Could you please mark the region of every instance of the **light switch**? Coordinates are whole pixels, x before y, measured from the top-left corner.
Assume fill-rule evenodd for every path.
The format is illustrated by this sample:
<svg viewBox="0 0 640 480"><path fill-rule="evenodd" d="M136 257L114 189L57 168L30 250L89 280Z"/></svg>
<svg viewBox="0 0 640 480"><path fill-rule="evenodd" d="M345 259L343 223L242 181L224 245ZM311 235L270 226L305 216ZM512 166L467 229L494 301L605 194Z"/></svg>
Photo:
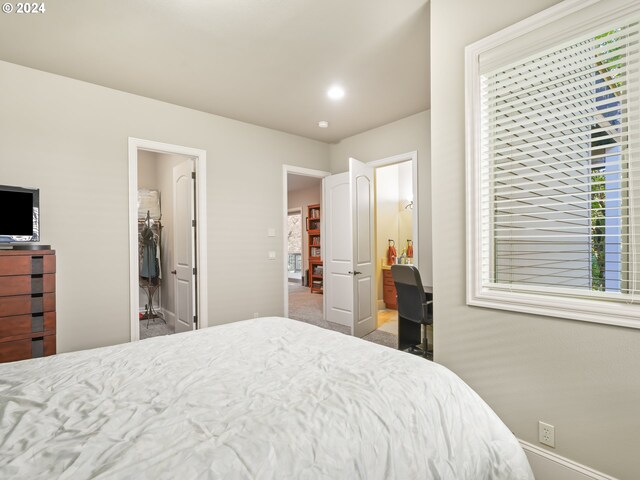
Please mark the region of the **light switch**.
<svg viewBox="0 0 640 480"><path fill-rule="evenodd" d="M269 228L267 233L268 235L268 237L275 237L275 229L273 228Z"/></svg>
<svg viewBox="0 0 640 480"><path fill-rule="evenodd" d="M272 260L276 259L276 252L274 251L269 251L268 254L268 259Z"/></svg>

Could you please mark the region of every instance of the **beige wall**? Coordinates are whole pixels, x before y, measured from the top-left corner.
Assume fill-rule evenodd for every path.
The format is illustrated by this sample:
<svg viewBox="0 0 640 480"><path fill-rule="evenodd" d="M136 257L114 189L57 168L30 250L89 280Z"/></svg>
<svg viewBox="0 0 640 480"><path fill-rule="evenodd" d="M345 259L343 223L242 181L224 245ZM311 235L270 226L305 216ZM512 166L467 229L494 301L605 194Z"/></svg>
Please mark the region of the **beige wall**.
<svg viewBox="0 0 640 480"><path fill-rule="evenodd" d="M317 186L291 191L288 192L288 209L298 208L302 207L302 239L303 243L302 256L302 268L303 280L305 271L308 269L308 238L306 230L307 206L315 204L321 204L321 189L322 181L319 177L317 180ZM321 221L323 217L321 209Z"/></svg>
<svg viewBox="0 0 640 480"><path fill-rule="evenodd" d="M464 54L465 46L556 3L556 0L531 0L527 2L504 0L431 0L431 23L432 119L432 171L433 207L435 358L458 374L484 398L518 437L537 445L537 424L540 419L555 426L556 448L553 452L622 479L636 479L640 473L637 448L640 443L640 331L631 329L469 307L465 303L465 281Z"/></svg>
<svg viewBox="0 0 640 480"><path fill-rule="evenodd" d="M257 311L262 315L279 315L283 314L282 208L282 164L329 170L329 146L323 143L11 64L0 61L0 176L3 184L32 185L41 188L42 243L52 244L58 255L57 297L58 349L62 352L129 341L130 334L129 309L128 192L128 136L207 150L208 264L209 321L211 325L249 318ZM267 260L269 249L277 252L277 260ZM277 236L267 237L268 228L276 228Z"/></svg>
<svg viewBox="0 0 640 480"><path fill-rule="evenodd" d="M428 110L345 139L335 144L330 145L331 173L338 173L348 171L348 158L353 157L364 162L369 162L417 150L418 158L418 190L420 215L419 224L419 255L421 277L425 285L432 285L432 273L431 206L431 154L430 133L431 115Z"/></svg>
<svg viewBox="0 0 640 480"><path fill-rule="evenodd" d="M157 173L158 166L155 161L156 157L156 153L147 151L139 151L138 156L138 167L137 171L138 177L138 189L159 190L158 181L158 171Z"/></svg>

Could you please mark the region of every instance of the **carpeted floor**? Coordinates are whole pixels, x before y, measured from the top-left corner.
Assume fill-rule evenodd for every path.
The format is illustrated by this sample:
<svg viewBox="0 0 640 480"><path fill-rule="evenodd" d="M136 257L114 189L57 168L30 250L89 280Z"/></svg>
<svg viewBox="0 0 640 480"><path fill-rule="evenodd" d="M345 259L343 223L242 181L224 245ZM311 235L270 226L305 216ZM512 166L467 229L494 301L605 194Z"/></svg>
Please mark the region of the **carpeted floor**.
<svg viewBox="0 0 640 480"><path fill-rule="evenodd" d="M289 317L298 320L349 335L350 327L327 321L323 319L323 295L310 293L309 289L298 284L289 283ZM392 348L397 348L397 322L393 325L389 322L385 324L362 339ZM147 329L147 320L140 320L140 339L173 334L174 330L171 326L166 324L161 319L157 318L151 320Z"/></svg>
<svg viewBox="0 0 640 480"><path fill-rule="evenodd" d="M144 339L158 336L169 335L174 333L173 327L167 324L160 318L150 319L147 329L147 320L140 320L140 340Z"/></svg>
<svg viewBox="0 0 640 480"><path fill-rule="evenodd" d="M350 333L350 327L345 326L324 320L322 311L323 307L323 296L319 294L310 294L309 289L298 284L289 283L289 318L298 320L349 335ZM365 340L392 348L397 348L397 335L379 329L362 338Z"/></svg>

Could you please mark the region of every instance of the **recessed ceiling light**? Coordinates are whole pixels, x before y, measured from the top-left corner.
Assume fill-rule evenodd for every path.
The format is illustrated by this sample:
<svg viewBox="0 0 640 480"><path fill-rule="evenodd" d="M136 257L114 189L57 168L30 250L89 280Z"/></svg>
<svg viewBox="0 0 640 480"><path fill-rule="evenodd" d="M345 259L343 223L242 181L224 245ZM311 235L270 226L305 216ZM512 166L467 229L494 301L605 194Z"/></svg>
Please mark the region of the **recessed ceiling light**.
<svg viewBox="0 0 640 480"><path fill-rule="evenodd" d="M319 121L318 124L319 127L322 128L328 128L329 124L328 121Z"/></svg>
<svg viewBox="0 0 640 480"><path fill-rule="evenodd" d="M345 93L344 89L342 87L335 85L330 88L327 93L328 97L332 99L333 100L338 100L344 97Z"/></svg>

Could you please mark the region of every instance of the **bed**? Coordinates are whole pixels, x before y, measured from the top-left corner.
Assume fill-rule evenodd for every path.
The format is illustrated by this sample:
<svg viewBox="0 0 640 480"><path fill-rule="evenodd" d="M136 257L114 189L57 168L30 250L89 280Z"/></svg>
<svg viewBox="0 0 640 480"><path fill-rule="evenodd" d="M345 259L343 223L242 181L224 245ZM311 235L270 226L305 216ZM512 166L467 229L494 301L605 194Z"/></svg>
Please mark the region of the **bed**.
<svg viewBox="0 0 640 480"><path fill-rule="evenodd" d="M475 392L444 366L379 345L289 319L271 317L243 321L207 329L132 343L0 365L0 478L51 479L116 479L167 478L184 480L200 478L249 479L534 479L526 459L515 437Z"/></svg>

